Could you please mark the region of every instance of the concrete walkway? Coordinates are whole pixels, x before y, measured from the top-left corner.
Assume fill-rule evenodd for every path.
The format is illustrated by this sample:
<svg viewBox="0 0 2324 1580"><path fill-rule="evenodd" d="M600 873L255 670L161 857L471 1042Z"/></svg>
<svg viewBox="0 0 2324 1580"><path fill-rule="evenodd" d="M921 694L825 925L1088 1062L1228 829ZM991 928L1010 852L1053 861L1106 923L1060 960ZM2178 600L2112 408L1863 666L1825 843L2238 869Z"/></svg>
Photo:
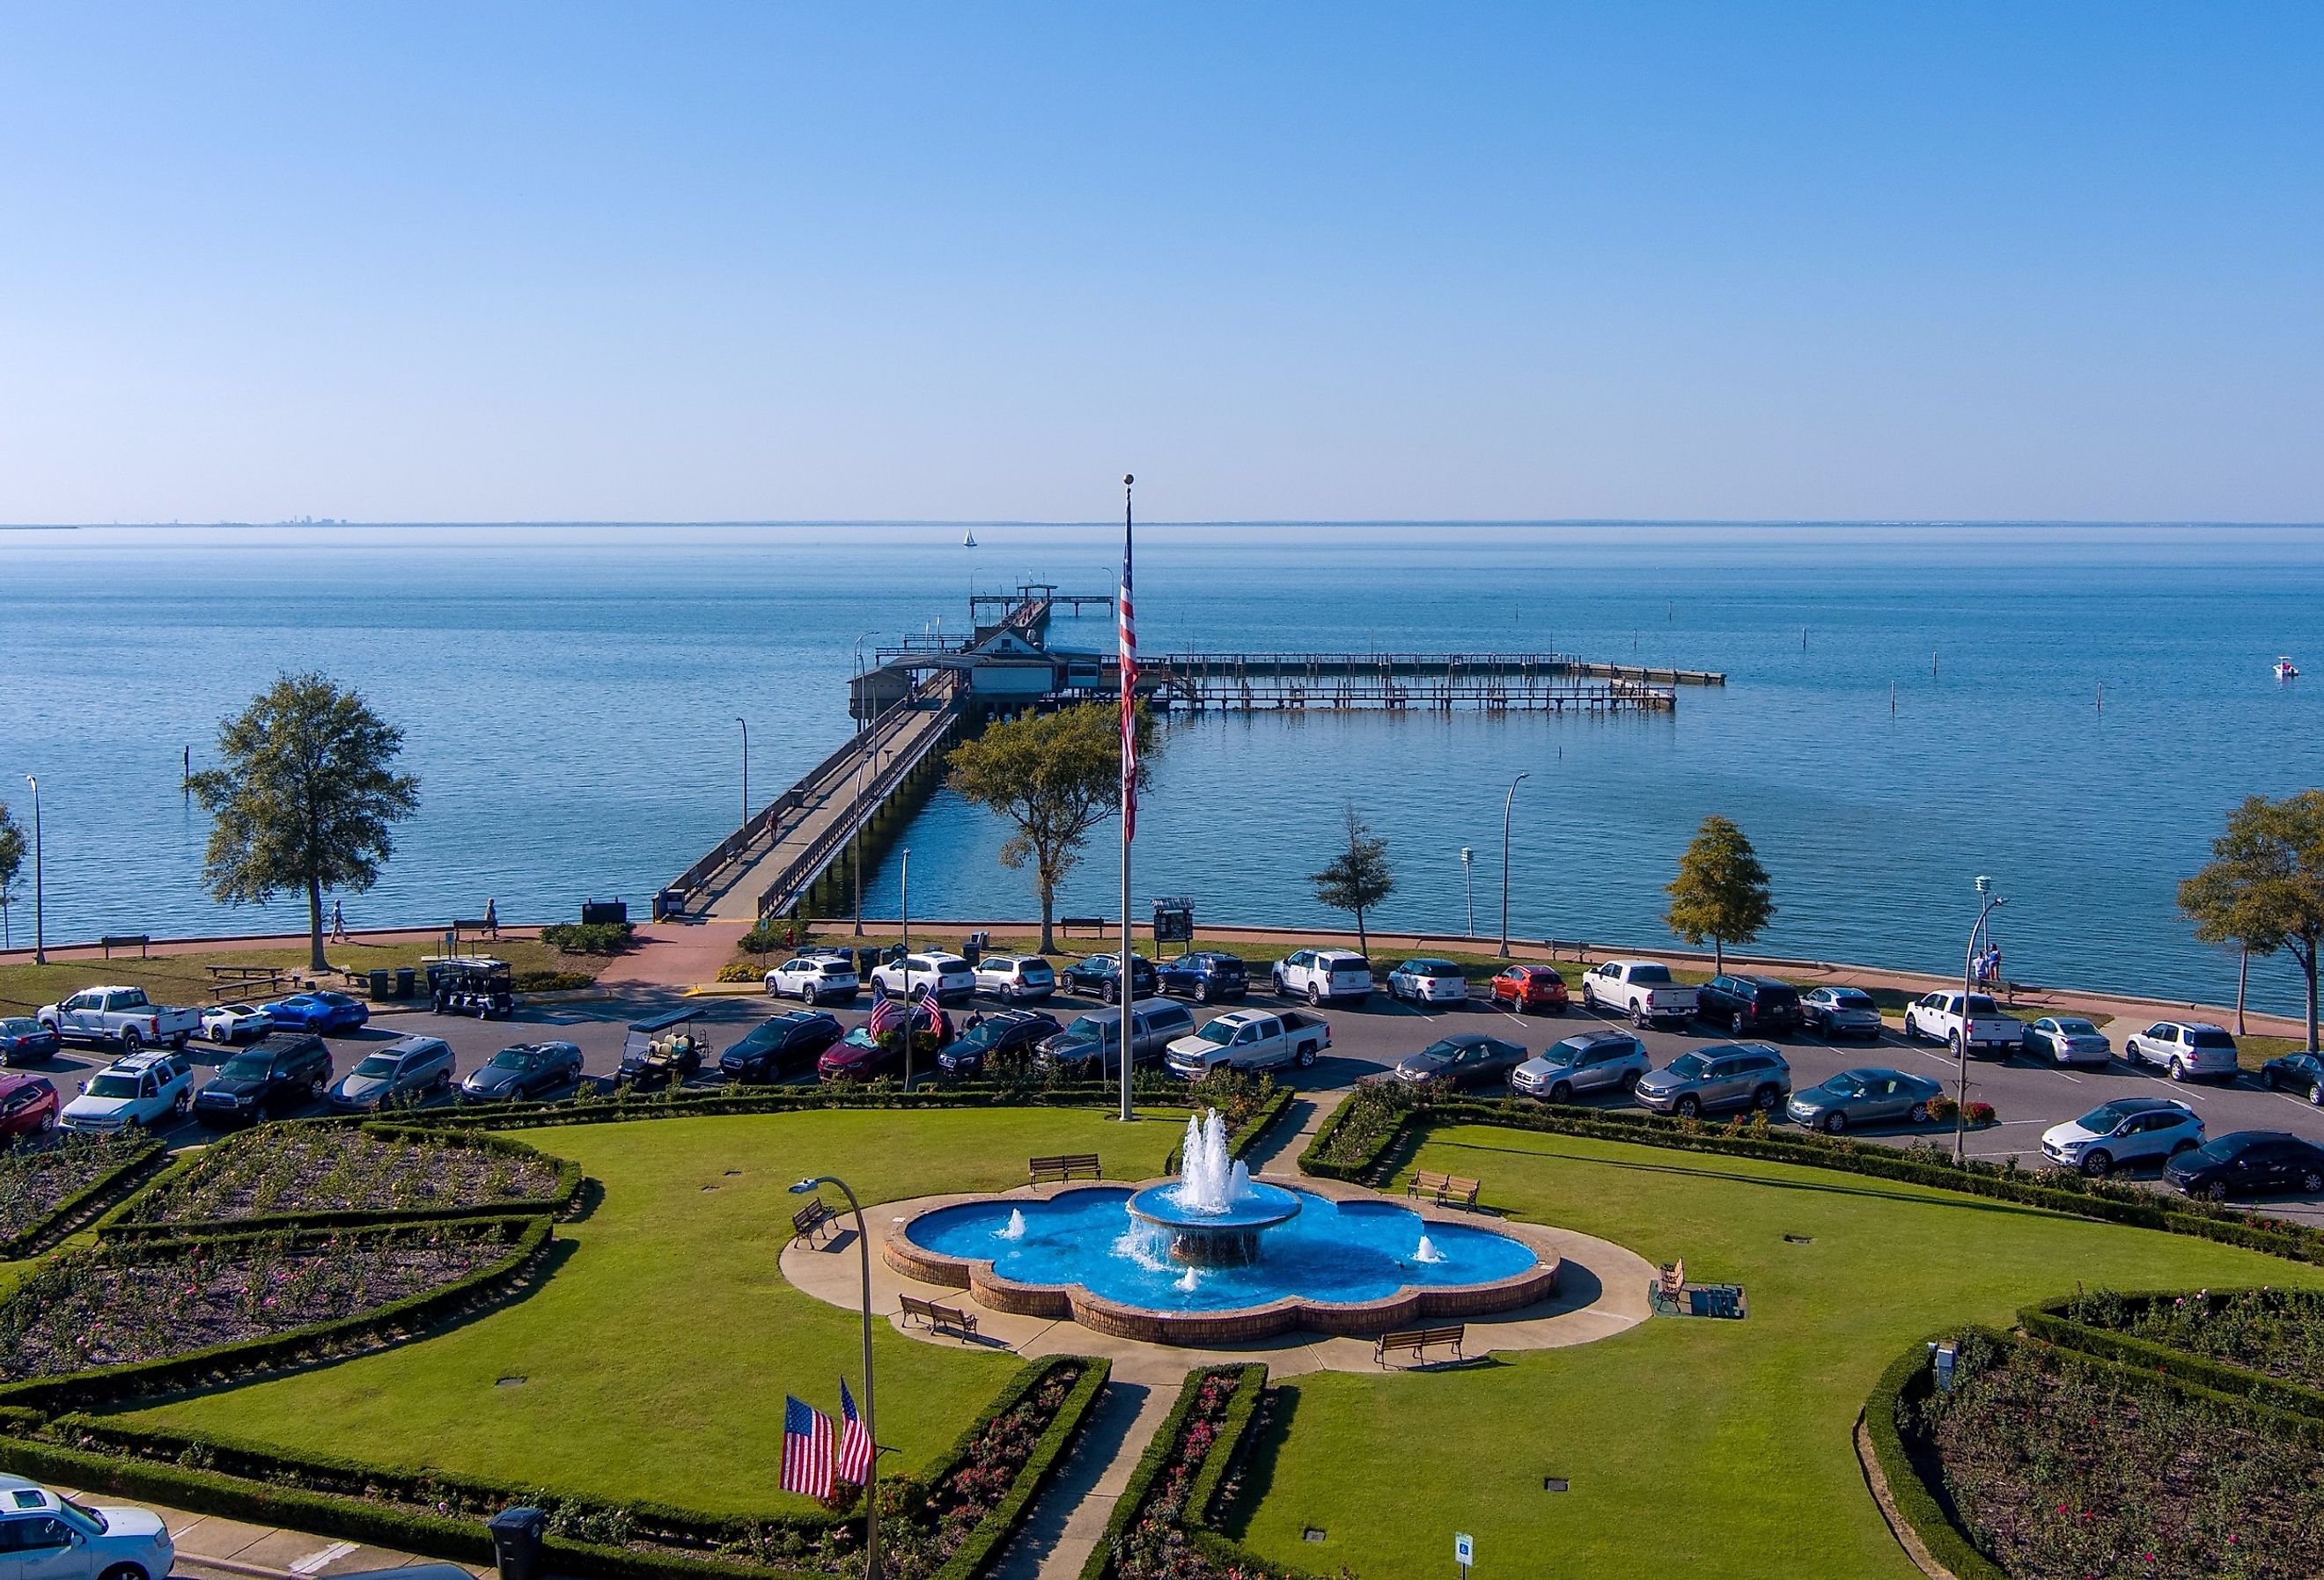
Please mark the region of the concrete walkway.
<svg viewBox="0 0 2324 1580"><path fill-rule="evenodd" d="M1040 1494L1028 1518L991 1573L994 1580L1074 1580L1096 1547L1132 1473L1176 1399L1178 1383L1110 1381L1064 1469Z"/></svg>

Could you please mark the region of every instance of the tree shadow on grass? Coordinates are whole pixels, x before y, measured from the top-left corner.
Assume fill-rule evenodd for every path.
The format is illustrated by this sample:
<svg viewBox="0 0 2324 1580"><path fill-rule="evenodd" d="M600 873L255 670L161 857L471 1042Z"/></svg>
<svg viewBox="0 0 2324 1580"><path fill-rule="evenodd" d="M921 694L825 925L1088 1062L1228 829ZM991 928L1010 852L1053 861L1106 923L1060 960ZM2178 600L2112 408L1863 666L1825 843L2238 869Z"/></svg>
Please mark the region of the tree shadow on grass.
<svg viewBox="0 0 2324 1580"><path fill-rule="evenodd" d="M1938 1187L1918 1187L1897 1183L1887 1187L1873 1183L1855 1184L1770 1178L1695 1166L1582 1157L1567 1153L1549 1154L1520 1148L1440 1141L1438 1144L1449 1150L1534 1159L1554 1155L1563 1162L1618 1170L1658 1174L1780 1191L1856 1197L1868 1199L2045 1220L2098 1221L2066 1212L1982 1197ZM1780 1167L1810 1168L1813 1165L1784 1164Z"/></svg>

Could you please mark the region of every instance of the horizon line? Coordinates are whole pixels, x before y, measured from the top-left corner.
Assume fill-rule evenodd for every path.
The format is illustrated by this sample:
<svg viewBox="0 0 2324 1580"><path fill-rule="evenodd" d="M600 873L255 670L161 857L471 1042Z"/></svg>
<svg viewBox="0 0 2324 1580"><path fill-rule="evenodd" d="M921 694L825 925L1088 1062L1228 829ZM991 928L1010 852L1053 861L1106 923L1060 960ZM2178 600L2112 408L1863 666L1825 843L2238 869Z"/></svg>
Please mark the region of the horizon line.
<svg viewBox="0 0 2324 1580"><path fill-rule="evenodd" d="M1676 527L2076 528L2324 528L2324 520L2293 518L1907 517L1578 517L1155 518L1139 522L1142 527ZM302 520L0 522L0 531L108 530L257 530L288 528L558 528L942 527L1109 528L1119 523L1110 519L978 517L918 518L877 516L771 518L441 518L420 520L328 518Z"/></svg>

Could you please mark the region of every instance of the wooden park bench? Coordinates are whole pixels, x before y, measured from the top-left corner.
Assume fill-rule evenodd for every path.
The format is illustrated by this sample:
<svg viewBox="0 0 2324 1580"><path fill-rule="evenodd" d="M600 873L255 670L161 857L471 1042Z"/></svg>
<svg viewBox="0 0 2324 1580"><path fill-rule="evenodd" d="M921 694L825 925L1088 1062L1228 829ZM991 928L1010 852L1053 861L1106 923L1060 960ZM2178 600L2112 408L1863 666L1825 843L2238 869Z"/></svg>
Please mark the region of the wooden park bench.
<svg viewBox="0 0 2324 1580"><path fill-rule="evenodd" d="M1416 1171L1407 1188L1407 1197L1425 1197L1440 1204L1456 1203L1472 1210L1477 1204L1480 1189L1480 1180L1427 1171Z"/></svg>
<svg viewBox="0 0 2324 1580"><path fill-rule="evenodd" d="M1028 1160L1028 1183L1060 1182L1080 1177L1094 1179L1102 1178L1099 1155L1093 1153L1036 1157Z"/></svg>
<svg viewBox="0 0 2324 1580"><path fill-rule="evenodd" d="M819 1198L811 1201L792 1215L793 1230L792 1243L796 1244L803 1241L812 1244L819 1243L820 1236L832 1229L837 1221L837 1215L828 1205Z"/></svg>
<svg viewBox="0 0 2324 1580"><path fill-rule="evenodd" d="M1400 1351L1408 1353L1416 1360L1425 1360L1426 1348L1433 1345L1449 1345L1455 1358L1462 1358L1466 1325L1452 1325L1394 1331L1379 1335L1375 1344L1375 1363L1384 1366L1389 1353Z"/></svg>
<svg viewBox="0 0 2324 1580"><path fill-rule="evenodd" d="M114 947L126 948L133 946L138 948L141 958L148 957L151 940L149 934L103 935L99 940L106 958L109 958Z"/></svg>
<svg viewBox="0 0 2324 1580"><path fill-rule="evenodd" d="M295 974L284 967L213 965L205 967L213 979L208 990L211 1001L217 1004L235 999L269 996L279 993L296 983Z"/></svg>
<svg viewBox="0 0 2324 1580"><path fill-rule="evenodd" d="M962 1308L904 1294L899 1296L902 1315L907 1326L916 1317L923 1321L935 1332L951 1331L963 1339L975 1336L977 1330L977 1317Z"/></svg>
<svg viewBox="0 0 2324 1580"><path fill-rule="evenodd" d="M1684 1264L1682 1259L1671 1264L1665 1264L1660 1270L1655 1293L1657 1302L1675 1307L1681 1304L1685 1286Z"/></svg>

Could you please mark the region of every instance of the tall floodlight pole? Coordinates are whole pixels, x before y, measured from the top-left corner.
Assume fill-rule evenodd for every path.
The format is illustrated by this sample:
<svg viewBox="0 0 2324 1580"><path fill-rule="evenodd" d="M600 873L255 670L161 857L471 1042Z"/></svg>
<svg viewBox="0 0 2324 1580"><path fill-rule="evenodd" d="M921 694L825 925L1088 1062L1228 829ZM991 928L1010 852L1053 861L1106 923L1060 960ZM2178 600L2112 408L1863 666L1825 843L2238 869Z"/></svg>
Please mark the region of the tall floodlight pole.
<svg viewBox="0 0 2324 1580"><path fill-rule="evenodd" d="M26 779L32 791L34 828L35 882L35 964L46 964L44 938L43 852L41 809L37 779L28 773Z"/></svg>
<svg viewBox="0 0 2324 1580"><path fill-rule="evenodd" d="M1464 898L1467 918L1466 937L1474 938L1473 895L1473 848L1464 845L1458 851L1464 875Z"/></svg>
<svg viewBox="0 0 2324 1580"><path fill-rule="evenodd" d="M871 1463L865 1473L865 1580L883 1580L879 1557L876 1500L877 1468L876 1395L873 1374L872 1314L869 1244L860 1203L848 1184L835 1176L821 1176L802 1180L789 1188L792 1194L808 1194L827 1184L838 1187L846 1198L854 1217L861 1267L862 1290L861 1317L864 1391L863 1428L872 1445Z"/></svg>
<svg viewBox="0 0 2324 1580"><path fill-rule="evenodd" d="M1515 791L1518 784L1529 777L1529 773L1520 773L1513 780L1505 800L1504 832L1504 867L1502 886L1499 954L1503 958L1508 956L1508 918L1510 886L1510 823Z"/></svg>
<svg viewBox="0 0 2324 1580"><path fill-rule="evenodd" d="M747 720L738 715L736 720L742 730L742 818L739 827L746 830L752 815L749 790L749 742Z"/></svg>
<svg viewBox="0 0 2324 1580"><path fill-rule="evenodd" d="M1970 997L1974 991L1975 963L1978 939L1992 911L2006 901L1990 892L1991 880L1980 874L1975 880L1976 892L1984 899L1978 917L1970 932L1965 957L1964 985L1959 1027L1955 1034L1957 1074L1955 1160L1958 1167L1965 1161L1966 1098L1969 1041L1972 1025Z"/></svg>
<svg viewBox="0 0 2324 1580"><path fill-rule="evenodd" d="M1119 1033L1119 1118L1125 1123L1132 1119L1131 1071L1135 1033L1135 981L1131 907L1131 847L1134 836L1138 770L1136 732L1137 650L1132 595L1132 474L1122 477L1125 497L1125 527L1120 577L1117 600L1119 650L1121 864L1121 946L1117 964L1120 1012Z"/></svg>

